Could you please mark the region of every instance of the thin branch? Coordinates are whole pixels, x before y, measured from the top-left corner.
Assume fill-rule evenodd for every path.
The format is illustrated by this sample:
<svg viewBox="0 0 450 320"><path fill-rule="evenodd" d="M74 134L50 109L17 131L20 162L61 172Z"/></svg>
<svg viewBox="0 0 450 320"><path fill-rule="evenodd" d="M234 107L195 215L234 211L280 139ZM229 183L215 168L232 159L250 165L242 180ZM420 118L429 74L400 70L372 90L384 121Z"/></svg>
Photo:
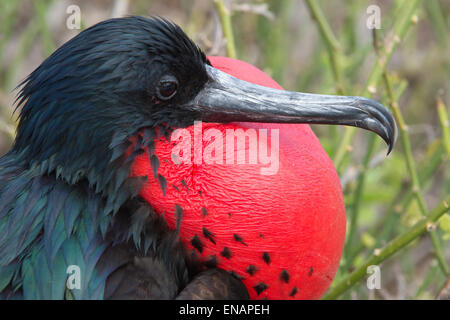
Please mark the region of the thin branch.
<svg viewBox="0 0 450 320"><path fill-rule="evenodd" d="M129 4L129 0L115 0L111 11L111 18L117 18L122 17L128 12Z"/></svg>
<svg viewBox="0 0 450 320"><path fill-rule="evenodd" d="M36 39L39 29L39 25L35 18L28 23L21 35L19 42L18 47L7 69L5 77L4 87L8 90L14 89L14 79L21 64L29 52L31 47Z"/></svg>
<svg viewBox="0 0 450 320"><path fill-rule="evenodd" d="M39 23L39 30L43 46L44 54L48 56L55 50L55 44L52 38L52 35L49 29L47 21L47 14L49 6L52 4L52 1L34 1L33 3L36 14L38 25Z"/></svg>
<svg viewBox="0 0 450 320"><path fill-rule="evenodd" d="M367 152L362 164L362 168L359 175L352 205L351 209L350 224L349 231L344 251L345 255L345 270L349 270L348 269L352 262L353 250L354 245L356 241L357 230L359 214L361 205L366 178L367 173L372 152ZM374 135L369 138L369 142L368 149L374 151L376 139Z"/></svg>
<svg viewBox="0 0 450 320"><path fill-rule="evenodd" d="M411 180L413 193L423 216L426 216L428 210L422 193L418 174L412 152L411 143L409 138L408 129L398 104L394 97L390 80L386 71L384 69L383 74L383 78L389 98L389 104L392 109L400 131L400 137L407 167ZM449 269L441 250L438 237L435 231L431 231L430 235L433 245L435 254L444 275L448 275Z"/></svg>
<svg viewBox="0 0 450 320"><path fill-rule="evenodd" d="M255 4L243 3L239 4L233 3L232 8L233 11L245 12L248 13L260 15L265 17L269 20L273 21L275 18L274 13L269 10L269 6L267 3Z"/></svg>
<svg viewBox="0 0 450 320"><path fill-rule="evenodd" d="M404 0L397 19L395 21L389 42L381 48L380 56L379 54L370 74L365 87L361 95L366 96L371 93L375 93L377 85L382 76L382 70L386 67L398 45L404 37L412 24L417 21L415 14L419 1L417 0ZM352 143L357 129L353 127L346 127L342 138L335 155L333 161L337 169L340 170L344 162L346 157L352 149Z"/></svg>
<svg viewBox="0 0 450 320"><path fill-rule="evenodd" d="M338 298L342 294L352 287L364 277L367 273L367 268L372 265L378 265L400 250L427 231L431 230L435 224L436 221L444 214L449 211L450 196L447 196L445 200L432 211L428 216L423 218L407 231L391 241L382 249L376 249L370 258L361 266L352 273L343 279L326 294L323 299L329 300Z"/></svg>
<svg viewBox="0 0 450 320"><path fill-rule="evenodd" d="M333 72L334 77L336 84L336 92L341 95L345 95L345 92L342 75L342 69L340 63L341 51L341 47L330 26L322 10L318 4L315 0L306 0L306 3L314 20L316 21L319 28L320 33L326 45L330 60L331 65Z"/></svg>
<svg viewBox="0 0 450 320"><path fill-rule="evenodd" d="M381 232L377 238L376 247L380 246L384 241L387 241L395 231L397 227L401 212L406 212L409 208L414 198L414 194L411 187L411 180L402 184L397 194L393 199L385 216L380 222L373 232L382 228ZM438 140L431 145L426 153L425 158L421 161L419 173L419 182L422 187L426 185L434 175L442 162L444 153L443 147L440 140Z"/></svg>
<svg viewBox="0 0 450 320"><path fill-rule="evenodd" d="M224 6L223 0L214 0L215 5L221 22L223 33L224 38L225 37L226 41L227 55L231 58L237 58L236 52L233 31L231 24L231 14L229 10Z"/></svg>
<svg viewBox="0 0 450 320"><path fill-rule="evenodd" d="M450 160L450 123L447 111L447 109L444 103L440 97L438 97L437 100L437 107L440 121L442 129L443 143L444 145L449 158Z"/></svg>

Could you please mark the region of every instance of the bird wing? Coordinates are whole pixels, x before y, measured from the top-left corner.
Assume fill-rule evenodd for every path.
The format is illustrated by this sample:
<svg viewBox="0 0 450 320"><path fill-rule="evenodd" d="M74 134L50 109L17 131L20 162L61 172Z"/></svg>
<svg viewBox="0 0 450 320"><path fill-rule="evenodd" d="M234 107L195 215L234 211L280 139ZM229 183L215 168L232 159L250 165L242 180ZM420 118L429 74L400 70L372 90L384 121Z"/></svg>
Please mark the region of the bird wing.
<svg viewBox="0 0 450 320"><path fill-rule="evenodd" d="M99 275L95 267L100 257L108 244L103 238L101 230L106 230L109 222L107 215L103 220L101 215L91 213L104 210L104 205L100 197L92 193L87 193L84 185L70 186L54 177L41 176L37 169L24 170L14 164L14 160L4 156L0 162L0 224L0 298L22 297L28 299L62 299L66 297L72 297L79 299L102 298L105 281L107 276L106 271ZM66 280L69 276L70 266L77 266L80 271L80 288L67 296Z"/></svg>

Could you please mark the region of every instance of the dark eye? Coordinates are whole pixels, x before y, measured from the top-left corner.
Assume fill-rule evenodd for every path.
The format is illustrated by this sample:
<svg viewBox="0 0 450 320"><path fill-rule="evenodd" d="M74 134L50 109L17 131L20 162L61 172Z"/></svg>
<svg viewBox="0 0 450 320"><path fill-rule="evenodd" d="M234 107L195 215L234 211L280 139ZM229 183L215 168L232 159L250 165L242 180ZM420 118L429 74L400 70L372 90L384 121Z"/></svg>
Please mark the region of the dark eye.
<svg viewBox="0 0 450 320"><path fill-rule="evenodd" d="M178 88L178 82L176 78L172 76L168 75L167 75L163 77L162 77L159 82L156 89L156 93L159 99L164 100L168 100L172 98L176 93Z"/></svg>

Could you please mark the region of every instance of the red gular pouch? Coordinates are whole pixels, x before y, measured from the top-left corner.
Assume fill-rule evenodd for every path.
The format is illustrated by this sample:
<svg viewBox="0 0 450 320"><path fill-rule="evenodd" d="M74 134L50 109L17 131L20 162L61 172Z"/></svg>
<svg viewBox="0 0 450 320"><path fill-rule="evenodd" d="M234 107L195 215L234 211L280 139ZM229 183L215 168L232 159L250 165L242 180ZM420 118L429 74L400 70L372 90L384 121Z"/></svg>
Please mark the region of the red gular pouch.
<svg viewBox="0 0 450 320"><path fill-rule="evenodd" d="M193 250L204 260L216 260L218 267L231 271L242 278L252 299L318 299L324 294L335 276L344 245L346 221L342 190L335 168L317 138L307 124L292 124L234 123L228 124L202 123L184 129L168 143L165 139L156 139L155 152L160 161L158 172L168 182L164 195L159 179L154 177L148 153L144 153L136 159L132 167L132 175L150 177L139 194L159 213L164 213L169 225L175 229L177 204L183 209L180 230L180 237L189 250ZM257 68L244 62L224 57L209 57L211 64L216 68L242 80L269 87L282 89L274 80ZM227 150L227 133L239 131L252 137L239 144L236 139L230 150L234 151L234 162ZM255 135L257 147L255 163Z"/></svg>

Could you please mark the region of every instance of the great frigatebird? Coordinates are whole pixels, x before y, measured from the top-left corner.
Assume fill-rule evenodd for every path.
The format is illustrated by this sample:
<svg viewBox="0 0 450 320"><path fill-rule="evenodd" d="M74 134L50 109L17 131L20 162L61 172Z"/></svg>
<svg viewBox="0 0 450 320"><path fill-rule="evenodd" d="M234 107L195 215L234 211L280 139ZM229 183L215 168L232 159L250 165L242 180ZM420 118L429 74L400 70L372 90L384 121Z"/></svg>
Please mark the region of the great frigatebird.
<svg viewBox="0 0 450 320"><path fill-rule="evenodd" d="M151 299L194 298L242 299L249 296L237 273L223 271L210 261L203 261L188 251L180 237L180 225L183 218L183 208L175 203L176 228L169 228L163 215L156 214L151 205L141 197L140 192L147 179L154 179L167 188L167 178L157 173L161 163L155 151L155 145L160 137L168 135L173 129L190 126L195 120L217 123L228 123L233 121L252 122L336 124L355 126L373 131L383 138L392 150L396 135L395 122L387 110L377 102L366 98L298 93L268 88L245 82L218 70L196 45L175 24L160 18L128 17L104 21L82 32L59 48L23 81L17 104L20 109L17 135L12 149L0 159L0 298L51 299L73 298L78 299L125 298ZM147 155L153 175L141 176L131 172L135 159ZM68 272L73 265L80 269L79 286L67 286ZM246 244L237 231L232 235L235 241ZM263 253L262 259L270 265L270 256ZM263 283L254 290L264 291L268 285ZM203 229L203 236L214 240L213 236ZM289 275L281 274L282 281L289 280ZM217 248L223 256L229 255L222 248Z"/></svg>

